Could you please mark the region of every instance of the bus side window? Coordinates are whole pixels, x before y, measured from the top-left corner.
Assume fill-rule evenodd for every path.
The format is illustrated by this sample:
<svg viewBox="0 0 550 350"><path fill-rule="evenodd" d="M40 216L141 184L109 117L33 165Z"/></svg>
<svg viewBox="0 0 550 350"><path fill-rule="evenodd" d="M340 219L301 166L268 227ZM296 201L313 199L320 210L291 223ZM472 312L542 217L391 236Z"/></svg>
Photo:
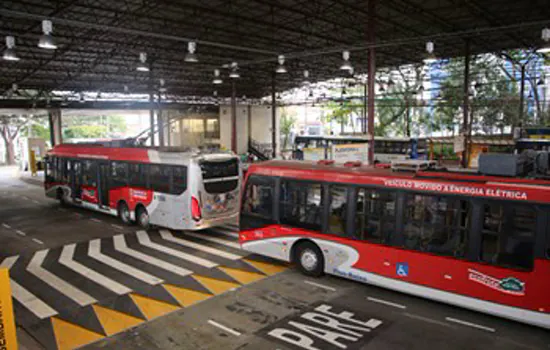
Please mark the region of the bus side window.
<svg viewBox="0 0 550 350"><path fill-rule="evenodd" d="M323 198L323 186L319 183L312 183L285 180L281 181L280 216L281 223L293 226L320 231L322 230L322 219L324 203Z"/></svg>
<svg viewBox="0 0 550 350"><path fill-rule="evenodd" d="M45 164L46 166L45 170L45 174L46 182L51 183L55 181L55 157L49 156L47 156Z"/></svg>
<svg viewBox="0 0 550 350"><path fill-rule="evenodd" d="M536 227L536 210L533 206L513 204L503 204L492 202L483 205L483 218L481 252L480 261L512 268L517 268L529 270L533 268L534 256L534 247Z"/></svg>
<svg viewBox="0 0 550 350"><path fill-rule="evenodd" d="M355 237L375 243L384 243L389 241L391 235L396 229L396 192L365 189L358 189L356 197L357 199L357 205L355 219Z"/></svg>
<svg viewBox="0 0 550 350"><path fill-rule="evenodd" d="M129 171L129 186L136 188L147 188L146 165L137 163L128 163Z"/></svg>
<svg viewBox="0 0 550 350"><path fill-rule="evenodd" d="M82 184L86 186L95 187L97 187L97 162L94 160L84 160L82 163Z"/></svg>
<svg viewBox="0 0 550 350"><path fill-rule="evenodd" d="M170 181L171 167L163 165L153 164L149 164L149 185L152 190L156 192L165 193L170 193Z"/></svg>
<svg viewBox="0 0 550 350"><path fill-rule="evenodd" d="M405 206L405 224L403 233L405 237L405 247L411 249L425 251L441 255L460 257L464 256L467 243L467 233L470 227L471 207L470 202L451 197L445 197L431 196L416 194L407 194Z"/></svg>
<svg viewBox="0 0 550 350"><path fill-rule="evenodd" d="M128 164L121 162L111 162L111 166L110 187L112 188L123 187L128 186Z"/></svg>
<svg viewBox="0 0 550 350"><path fill-rule="evenodd" d="M187 167L183 166L173 166L172 169L172 189L171 194L179 195L185 192L187 188Z"/></svg>

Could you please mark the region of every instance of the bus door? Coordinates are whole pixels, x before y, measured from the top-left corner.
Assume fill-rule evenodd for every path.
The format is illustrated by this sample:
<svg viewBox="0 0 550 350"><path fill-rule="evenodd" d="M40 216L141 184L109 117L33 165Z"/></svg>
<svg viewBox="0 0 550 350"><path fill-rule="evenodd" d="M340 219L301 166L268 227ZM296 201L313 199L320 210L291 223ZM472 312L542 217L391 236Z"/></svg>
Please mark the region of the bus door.
<svg viewBox="0 0 550 350"><path fill-rule="evenodd" d="M82 170L81 166L82 166L81 162L77 160L72 160L71 163L70 182L72 197L74 199L81 199L82 191Z"/></svg>
<svg viewBox="0 0 550 350"><path fill-rule="evenodd" d="M98 181L99 203L100 207L101 206L109 207L109 183L108 181L110 173L110 168L109 163L105 162L100 162L98 168L98 174L99 172Z"/></svg>

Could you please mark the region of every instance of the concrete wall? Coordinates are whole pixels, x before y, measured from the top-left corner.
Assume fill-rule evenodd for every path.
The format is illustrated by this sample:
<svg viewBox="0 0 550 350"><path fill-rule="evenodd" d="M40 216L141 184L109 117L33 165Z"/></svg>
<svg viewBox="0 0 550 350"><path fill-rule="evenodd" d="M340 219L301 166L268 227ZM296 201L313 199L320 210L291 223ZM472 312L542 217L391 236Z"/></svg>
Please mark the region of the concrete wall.
<svg viewBox="0 0 550 350"><path fill-rule="evenodd" d="M252 139L260 143L267 143L271 144L272 140L272 112L270 106L251 106L250 135ZM237 125L237 153L242 154L247 152L249 131L248 114L248 105L237 105L236 113ZM231 105L220 105L220 144L227 149L231 149ZM277 133L277 139L280 140L279 123L279 109L277 109L277 117L276 121ZM277 148L279 154L280 144L278 141Z"/></svg>

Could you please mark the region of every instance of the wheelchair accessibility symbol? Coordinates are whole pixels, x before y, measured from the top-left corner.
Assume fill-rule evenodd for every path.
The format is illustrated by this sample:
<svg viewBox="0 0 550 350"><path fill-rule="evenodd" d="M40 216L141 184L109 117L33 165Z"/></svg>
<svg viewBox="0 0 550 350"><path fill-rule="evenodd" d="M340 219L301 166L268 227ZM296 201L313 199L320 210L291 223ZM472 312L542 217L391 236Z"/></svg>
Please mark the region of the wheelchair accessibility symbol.
<svg viewBox="0 0 550 350"><path fill-rule="evenodd" d="M407 277L409 273L409 268L408 263L397 263L396 266L396 272L397 276L402 277Z"/></svg>

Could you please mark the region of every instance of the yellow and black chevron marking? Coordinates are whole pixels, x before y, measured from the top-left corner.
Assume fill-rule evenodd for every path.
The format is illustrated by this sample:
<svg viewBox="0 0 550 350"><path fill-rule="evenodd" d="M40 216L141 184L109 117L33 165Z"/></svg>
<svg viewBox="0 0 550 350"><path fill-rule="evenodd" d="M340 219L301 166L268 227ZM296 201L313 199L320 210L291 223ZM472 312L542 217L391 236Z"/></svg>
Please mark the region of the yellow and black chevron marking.
<svg viewBox="0 0 550 350"><path fill-rule="evenodd" d="M252 258L236 248L235 237L224 237L211 233L203 241L199 234L148 233L139 230L135 236L129 235L69 245L51 250L43 250L26 257L9 257L0 262L0 267L11 268L12 275L12 294L16 311L16 321L47 349L74 349L137 326L146 322L256 281L285 270L285 266L258 257Z"/></svg>

